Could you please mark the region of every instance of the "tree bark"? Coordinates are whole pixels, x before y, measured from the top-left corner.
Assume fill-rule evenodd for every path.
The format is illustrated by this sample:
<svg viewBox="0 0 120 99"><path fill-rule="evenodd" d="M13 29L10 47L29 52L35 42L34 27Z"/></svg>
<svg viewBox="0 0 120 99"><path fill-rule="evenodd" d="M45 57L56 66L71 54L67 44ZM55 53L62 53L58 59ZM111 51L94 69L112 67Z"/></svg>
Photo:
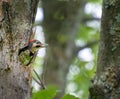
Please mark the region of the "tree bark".
<svg viewBox="0 0 120 99"><path fill-rule="evenodd" d="M99 49L98 60L98 64L96 76L93 81L92 85L90 89L90 99L120 99L120 64L120 27L120 1L118 0L103 0L102 18L101 25L100 43Z"/></svg>
<svg viewBox="0 0 120 99"><path fill-rule="evenodd" d="M1 0L0 3L0 99L26 99L30 98L31 94L31 70L29 69L27 70L19 61L19 57L18 55L19 49L24 47L28 42L32 31L32 27L34 22L36 10L37 8L38 0Z"/></svg>
<svg viewBox="0 0 120 99"><path fill-rule="evenodd" d="M84 13L83 9L86 2L86 0L79 0L73 1L75 0L70 1L62 0L61 1L57 0L58 1L52 0L46 0L48 1L42 0L42 4L44 12L44 17L43 26L46 38L46 42L47 42L49 46L47 48L45 60L44 65L45 76L45 80L47 85L55 85L57 86L60 91L61 89L59 96L55 98L57 99L61 99L60 98L64 93L66 85L66 77L71 63L76 54L76 48L75 43L74 41L77 33L80 26L80 23L83 17Z"/></svg>

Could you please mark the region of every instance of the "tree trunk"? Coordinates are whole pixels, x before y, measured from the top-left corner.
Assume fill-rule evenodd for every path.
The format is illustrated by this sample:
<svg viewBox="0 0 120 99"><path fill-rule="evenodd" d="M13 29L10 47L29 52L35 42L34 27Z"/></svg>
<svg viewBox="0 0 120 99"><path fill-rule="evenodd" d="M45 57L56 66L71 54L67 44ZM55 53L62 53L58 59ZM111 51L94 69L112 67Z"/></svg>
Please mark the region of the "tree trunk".
<svg viewBox="0 0 120 99"><path fill-rule="evenodd" d="M83 11L86 0L79 0L73 1L75 0L70 1L60 0L62 1L56 0L58 1L52 0L46 0L48 1L42 0L42 4L44 12L44 17L43 26L46 38L46 42L50 45L47 48L47 53L44 64L45 78L47 86L48 85L56 85L59 89L61 94L55 99L59 99L64 93L66 85L66 77L71 63L76 54L76 48L74 40L75 40L76 34L77 33L80 26L80 23L83 17L84 13Z"/></svg>
<svg viewBox="0 0 120 99"><path fill-rule="evenodd" d="M31 95L31 80L30 73L31 75L31 70L26 70L19 61L18 50L23 47L28 43L32 29L33 24L35 17L36 10L37 6L38 0L1 0L0 3L0 44L0 99L28 99Z"/></svg>
<svg viewBox="0 0 120 99"><path fill-rule="evenodd" d="M120 99L120 64L120 1L118 0L103 0L103 9L101 25L100 43L99 49L98 60L98 64L97 73L95 78L93 81L92 85L90 89L90 99Z"/></svg>

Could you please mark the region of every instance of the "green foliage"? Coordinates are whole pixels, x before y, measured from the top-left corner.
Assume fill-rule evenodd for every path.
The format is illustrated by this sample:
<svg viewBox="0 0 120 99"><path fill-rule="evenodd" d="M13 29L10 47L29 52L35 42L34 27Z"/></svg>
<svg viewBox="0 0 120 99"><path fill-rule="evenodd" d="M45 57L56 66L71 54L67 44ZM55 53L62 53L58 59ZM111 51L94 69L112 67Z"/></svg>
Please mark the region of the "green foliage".
<svg viewBox="0 0 120 99"><path fill-rule="evenodd" d="M89 2L98 3L102 3L102 0L88 0Z"/></svg>
<svg viewBox="0 0 120 99"><path fill-rule="evenodd" d="M72 83L76 84L77 87L75 91L74 89L74 93L77 93L75 94L79 93L80 91L84 92L83 93L79 95L79 94L77 95L80 97L82 98L80 99L88 99L89 92L88 91L91 81L91 79L94 75L96 70L96 66L90 62L86 62L80 61L77 57L77 60L76 58L77 62L73 64L76 64L76 67L77 65L80 71L79 73L73 76L73 78L68 82L74 82ZM94 65L92 69L89 70L88 68L87 70L85 66L88 64Z"/></svg>
<svg viewBox="0 0 120 99"><path fill-rule="evenodd" d="M80 28L80 29L77 35L77 39L83 40L83 41L87 43L88 42L92 41L94 37L94 41L96 38L96 41L99 37L99 32L97 28L91 27L86 25L82 25Z"/></svg>
<svg viewBox="0 0 120 99"><path fill-rule="evenodd" d="M57 92L57 88L55 87L48 87L47 89L38 91L39 92L33 93L33 97L30 99L53 99L55 96Z"/></svg>
<svg viewBox="0 0 120 99"><path fill-rule="evenodd" d="M88 47L90 50L91 48L91 52L94 58L93 60L89 61L82 60L76 56L77 57L73 59L73 63L71 64L74 69L72 73L70 71L68 77L67 86L71 83L72 83L77 87L75 88L70 88L73 90L72 92L73 93L80 98L78 98L72 95L68 94L67 94L61 99L88 99L89 92L88 90L91 83L91 77L92 79L94 75L96 70L97 55L98 51L98 46L96 43L96 45ZM90 42L95 40L99 40L99 27L100 25L98 21L92 21L91 19L91 21L87 21L87 22L80 26L79 31L76 36L76 40L82 41L85 44L81 44L80 46L84 45ZM58 91L54 88L47 88L46 90L42 90L34 94L32 99L53 99L55 96L57 92ZM59 42L64 44L68 39L68 35L64 35L64 33L59 33L58 37ZM60 15L60 13L58 12L53 16L57 19L64 20L64 16ZM93 4L97 3L101 4L102 0L88 0L88 3L93 3ZM35 64L37 66L38 66L43 62L39 63L40 62L38 61L42 59L37 58ZM93 18L93 14L89 14L88 16L87 14L87 18ZM119 21L119 16L120 15L116 16L116 20ZM67 93L72 93L68 90L66 87ZM90 69L91 64L93 67ZM86 68L87 64L89 68ZM77 73L76 71L76 67L78 71ZM90 22L91 22L93 23L91 24ZM88 25L89 22L90 24ZM88 57L90 56L85 56ZM70 0L66 0L68 1ZM85 16L86 18L86 15Z"/></svg>
<svg viewBox="0 0 120 99"><path fill-rule="evenodd" d="M76 97L75 96L68 94L67 94L61 99L80 99Z"/></svg>
<svg viewBox="0 0 120 99"><path fill-rule="evenodd" d="M77 86L76 87L73 92L74 93L79 97L82 99L88 99L89 91L89 87L91 83L91 80L95 74L96 70L97 55L98 51L98 44L93 45L95 46L91 46L87 48L91 49L91 53L93 56L94 57L93 60L89 61L81 60L81 59L76 57L73 63L72 62L73 67L72 65L73 69L75 65L75 68L77 65L77 70L78 68L80 72L79 72L75 74L76 70L74 71L73 72L72 78L70 80L69 78L68 84L72 82L73 83ZM81 25L79 31L77 35L76 40L79 40L83 42L83 45L87 44L92 41L98 41L99 39L99 30L96 26L95 28L94 25L90 25L84 24L85 25ZM97 24L98 26L99 28L99 23ZM81 43L80 47L82 45ZM95 24L94 21L93 23ZM90 56L85 56L88 57Z"/></svg>
<svg viewBox="0 0 120 99"><path fill-rule="evenodd" d="M33 97L30 99L54 99L55 95L56 97L57 92L57 88L53 86L49 87L47 89L38 91L38 92L33 93ZM79 98L69 94L67 94L62 98L60 99L79 99Z"/></svg>

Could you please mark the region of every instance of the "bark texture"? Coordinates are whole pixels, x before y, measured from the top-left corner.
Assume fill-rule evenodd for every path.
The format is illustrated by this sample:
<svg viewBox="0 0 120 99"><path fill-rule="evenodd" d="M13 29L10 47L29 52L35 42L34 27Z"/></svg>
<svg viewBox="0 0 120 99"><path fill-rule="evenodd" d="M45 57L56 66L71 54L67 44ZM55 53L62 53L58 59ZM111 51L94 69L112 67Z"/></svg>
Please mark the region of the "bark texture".
<svg viewBox="0 0 120 99"><path fill-rule="evenodd" d="M98 64L97 73L92 85L92 86L90 89L90 99L120 99L120 64L120 1L118 0L103 0L103 7L102 12L103 10L102 16L101 27L100 42L98 58Z"/></svg>
<svg viewBox="0 0 120 99"><path fill-rule="evenodd" d="M35 17L36 10L37 6L38 0L1 0L0 3L0 99L28 99L31 95L31 76L30 78L31 71L30 69L26 70L19 61L19 58L18 53L19 49L24 47L28 43L32 29L33 24Z"/></svg>
<svg viewBox="0 0 120 99"><path fill-rule="evenodd" d="M75 40L76 34L77 33L80 26L80 23L83 17L84 13L83 11L86 0L73 0L69 1L65 0L50 0L44 1L46 0L42 0L42 4L44 12L44 17L43 26L46 38L46 42L50 45L47 48L47 54L45 58L44 67L46 84L49 85L54 85L58 86L59 89L61 94L57 97L55 98L58 99L63 95L65 90L66 78L69 68L70 65L73 59L76 55L76 48L74 40Z"/></svg>

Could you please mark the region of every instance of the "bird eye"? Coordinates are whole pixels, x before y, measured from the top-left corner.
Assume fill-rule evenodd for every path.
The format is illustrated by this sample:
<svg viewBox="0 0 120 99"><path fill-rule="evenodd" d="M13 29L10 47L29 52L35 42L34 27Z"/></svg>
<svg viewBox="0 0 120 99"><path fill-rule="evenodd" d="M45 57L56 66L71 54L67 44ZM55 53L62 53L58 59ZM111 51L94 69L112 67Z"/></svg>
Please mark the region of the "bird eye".
<svg viewBox="0 0 120 99"><path fill-rule="evenodd" d="M42 44L40 42L36 42L38 44Z"/></svg>
<svg viewBox="0 0 120 99"><path fill-rule="evenodd" d="M41 46L36 46L36 48L39 48Z"/></svg>

